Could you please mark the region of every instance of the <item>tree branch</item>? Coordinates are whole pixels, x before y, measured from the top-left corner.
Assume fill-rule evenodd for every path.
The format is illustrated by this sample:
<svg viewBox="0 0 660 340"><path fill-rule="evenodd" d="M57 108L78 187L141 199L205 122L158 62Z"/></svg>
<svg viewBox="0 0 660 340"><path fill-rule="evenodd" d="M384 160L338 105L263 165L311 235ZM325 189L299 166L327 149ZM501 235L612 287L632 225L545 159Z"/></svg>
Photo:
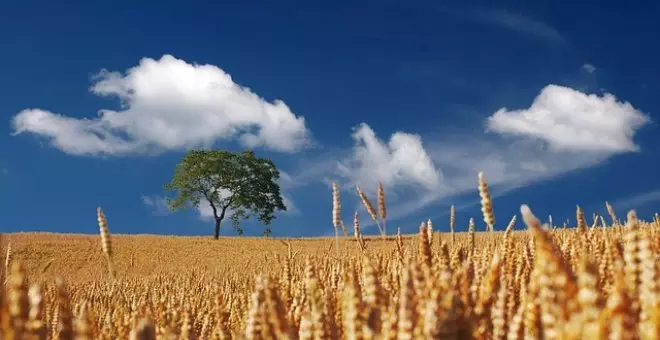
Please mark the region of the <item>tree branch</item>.
<svg viewBox="0 0 660 340"><path fill-rule="evenodd" d="M204 196L209 203L213 211L214 217L216 220L219 219L218 212L216 207L211 198L210 198L207 190L202 190L202 192Z"/></svg>
<svg viewBox="0 0 660 340"><path fill-rule="evenodd" d="M232 204L234 199L236 195L234 192L230 198L227 204L223 206L223 212Z"/></svg>

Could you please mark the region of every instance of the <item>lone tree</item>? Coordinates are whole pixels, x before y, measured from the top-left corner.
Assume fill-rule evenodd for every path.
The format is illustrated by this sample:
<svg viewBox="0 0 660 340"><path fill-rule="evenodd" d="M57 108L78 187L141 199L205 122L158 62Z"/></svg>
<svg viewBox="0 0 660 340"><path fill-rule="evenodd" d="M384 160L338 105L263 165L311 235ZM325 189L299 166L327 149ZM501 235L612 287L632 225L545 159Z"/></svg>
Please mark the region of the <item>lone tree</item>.
<svg viewBox="0 0 660 340"><path fill-rule="evenodd" d="M236 231L242 236L243 231L240 225L240 219L249 219L254 213L264 225L268 225L275 218L274 213L275 209L285 211L286 209L280 194L280 188L277 182L280 174L271 160L256 157L253 151L246 151L237 153L215 150L193 150L188 153L176 167L173 178L165 186L165 190L178 191L175 199L168 199L168 205L172 211L180 210L192 207L197 208L201 204L209 204L212 210L215 221L215 239L219 238L220 225L228 213ZM270 229L266 227L265 235L270 234Z"/></svg>

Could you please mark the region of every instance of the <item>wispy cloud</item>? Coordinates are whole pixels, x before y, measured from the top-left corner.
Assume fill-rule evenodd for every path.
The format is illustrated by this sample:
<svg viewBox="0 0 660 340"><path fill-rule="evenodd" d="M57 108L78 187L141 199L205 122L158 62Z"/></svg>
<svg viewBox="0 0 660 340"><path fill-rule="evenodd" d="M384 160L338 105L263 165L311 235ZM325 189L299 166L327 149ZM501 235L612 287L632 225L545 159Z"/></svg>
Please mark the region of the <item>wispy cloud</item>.
<svg viewBox="0 0 660 340"><path fill-rule="evenodd" d="M590 74L595 72L596 71L596 67L593 65L589 63L585 63L582 67L583 70Z"/></svg>
<svg viewBox="0 0 660 340"><path fill-rule="evenodd" d="M515 13L501 9L490 9L486 10L478 10L472 13L473 18L484 23L492 24L524 34L557 43L566 43L566 39L562 36L558 30L544 22L522 14Z"/></svg>
<svg viewBox="0 0 660 340"><path fill-rule="evenodd" d="M161 196L153 195L148 196L146 195L141 196L143 204L147 207L156 215L162 216L171 214L171 212L168 206L166 198Z"/></svg>
<svg viewBox="0 0 660 340"><path fill-rule="evenodd" d="M299 209L297 207L294 202L289 196L285 195L282 196L283 202L287 210L282 214L287 215L300 215L301 213Z"/></svg>
<svg viewBox="0 0 660 340"><path fill-rule="evenodd" d="M611 202L614 208L619 209L627 210L632 209L636 209L645 207L652 203L659 202L660 200L660 189L656 189L651 191L641 193L631 196L620 199L615 200Z"/></svg>
<svg viewBox="0 0 660 340"><path fill-rule="evenodd" d="M460 6L450 6L436 3L421 5L416 3L410 6L420 6L427 11L434 11L451 17L476 23L489 25L510 30L531 37L559 44L566 44L567 40L558 29L543 21L526 14L518 13L505 9L499 8L489 8L485 7L477 8L472 7L468 8Z"/></svg>
<svg viewBox="0 0 660 340"><path fill-rule="evenodd" d="M458 6L444 4L440 2L426 1L416 1L412 2L396 2L395 8L438 13L446 16L450 18L507 29L514 32L553 43L562 44L568 43L567 39L562 35L558 29L547 23L539 19L523 13L517 13L507 9L490 7Z"/></svg>

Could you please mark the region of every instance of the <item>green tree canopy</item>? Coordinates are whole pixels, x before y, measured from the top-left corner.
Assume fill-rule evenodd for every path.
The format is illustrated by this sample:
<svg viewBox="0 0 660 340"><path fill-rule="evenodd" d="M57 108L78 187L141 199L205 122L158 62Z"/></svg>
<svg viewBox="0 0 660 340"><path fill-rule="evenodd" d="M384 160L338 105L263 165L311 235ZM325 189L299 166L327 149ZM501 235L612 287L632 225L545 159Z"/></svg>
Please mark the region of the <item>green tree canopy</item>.
<svg viewBox="0 0 660 340"><path fill-rule="evenodd" d="M219 237L220 224L228 213L233 225L237 232L242 235L243 231L240 225L240 220L249 218L253 215L257 215L259 220L266 226L275 218L274 214L275 210L287 210L280 194L280 188L277 182L279 178L279 172L271 160L256 157L253 151L234 152L215 150L192 150L184 157L176 167L174 175L169 183L164 186L166 190L177 192L176 198L167 200L171 210L175 211L192 207L197 208L201 204L209 204L213 212L215 223L215 239ZM265 234L270 233L270 229L266 227Z"/></svg>

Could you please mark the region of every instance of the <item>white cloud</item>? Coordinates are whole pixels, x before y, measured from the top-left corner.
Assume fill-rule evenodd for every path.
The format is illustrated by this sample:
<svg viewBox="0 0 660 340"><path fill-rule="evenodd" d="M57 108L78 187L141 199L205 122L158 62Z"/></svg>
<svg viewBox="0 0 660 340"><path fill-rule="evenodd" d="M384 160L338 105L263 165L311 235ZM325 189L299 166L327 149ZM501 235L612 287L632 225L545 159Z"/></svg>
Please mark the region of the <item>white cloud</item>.
<svg viewBox="0 0 660 340"><path fill-rule="evenodd" d="M606 94L600 96L593 94L588 95L570 88L553 85L548 85L539 94L528 109L510 111L504 107L500 109L487 119L488 129L498 133L537 138L548 142L551 147L559 151L584 151L614 153L637 151L638 147L633 140L634 133L650 119L627 102L619 102L613 94Z"/></svg>
<svg viewBox="0 0 660 340"><path fill-rule="evenodd" d="M427 149L435 165L442 170L446 185L449 189L437 197L442 199L473 192L475 205L479 201L476 188L478 171L484 171L494 197L523 186L562 175L570 172L595 166L615 154L635 151L639 148L632 142L636 131L649 120L628 103L619 103L611 94L601 97L589 95L567 88L549 85L541 93L528 110L510 112L502 108L486 119L490 131L495 132L493 136L468 133L451 134L443 133L427 137ZM512 133L516 138L502 138Z"/></svg>
<svg viewBox="0 0 660 340"><path fill-rule="evenodd" d="M150 209L151 209L154 214L159 215L167 215L171 213L166 198L160 196L154 195L148 196L144 194L141 198L144 204Z"/></svg>
<svg viewBox="0 0 660 340"><path fill-rule="evenodd" d="M338 183L355 197L355 186L358 185L374 200L378 180L382 182L386 190L386 198L388 206L388 219L395 219L422 208L433 202L448 189L444 185L443 173L438 170L425 148L421 136L399 131L392 134L387 143L379 139L369 125L362 123L354 129L352 136L355 142L355 146L348 155L341 156L339 160L325 162L324 168L329 171L325 176L316 176L325 179L332 177L339 177ZM369 219L364 221L363 228L372 226L374 222ZM363 210L361 204L356 201L356 209ZM415 197L404 201L403 197ZM303 172L299 177L306 177Z"/></svg>
<svg viewBox="0 0 660 340"><path fill-rule="evenodd" d="M435 137L429 145L430 154L436 165L443 170L447 186L451 188L446 196L456 195L471 191L477 192L477 175L478 171L484 171L487 181L494 191L506 191L540 180L546 179L578 169L594 166L608 157L601 152L586 152L578 153L557 151L549 147L542 141L526 139L511 140L502 138L488 139L483 136L474 136L466 134L459 136L451 136Z"/></svg>
<svg viewBox="0 0 660 340"><path fill-rule="evenodd" d="M288 193L289 192L299 185L296 179L292 178L288 173L282 170L279 170L280 176L278 183L280 185L280 189L283 202L287 209L283 214L288 215L299 215L300 213L294 202L291 197Z"/></svg>
<svg viewBox="0 0 660 340"><path fill-rule="evenodd" d="M298 209L293 201L290 197L286 195L282 195L282 197L284 205L287 209L283 214L288 215L299 215L300 213L299 209Z"/></svg>
<svg viewBox="0 0 660 340"><path fill-rule="evenodd" d="M589 63L587 63L582 66L582 69L588 73L594 73L596 71L596 67L593 65Z"/></svg>
<svg viewBox="0 0 660 340"><path fill-rule="evenodd" d="M402 132L394 133L387 144L379 139L368 125L362 124L352 133L357 146L340 154L330 154L315 167L306 166L293 179L309 177L306 172L312 172L315 178L323 179L340 176L339 182L345 187L361 184L374 200L375 182L380 179L387 186L388 220L394 221L436 204L478 204L477 173L484 170L493 197L499 197L514 189L599 164L614 154L639 150L633 141L634 133L649 120L629 104L618 103L612 94L601 97L586 95L574 90L551 85L545 88L528 110L510 112L503 108L485 119L493 134L475 134L470 128L464 132L438 131L432 135L421 136ZM473 201L465 201L465 197L455 200L466 194L473 194ZM368 226L374 224L366 218L363 225ZM514 134L514 138L505 135Z"/></svg>
<svg viewBox="0 0 660 340"><path fill-rule="evenodd" d="M363 123L354 129L353 138L356 144L350 157L338 163L338 174L348 180L350 186L359 185L369 188L375 188L378 180L382 181L384 186L391 187L398 185L413 185L428 190L438 189L442 181L442 174L435 167L423 146L421 136L402 132L395 132L390 138L387 144L378 139L374 131L367 124Z"/></svg>
<svg viewBox="0 0 660 340"><path fill-rule="evenodd" d="M201 220L205 221L209 221L214 219L214 216L213 211L210 205L207 200L202 200L197 208L197 211ZM226 216L230 216L231 214L231 209L228 209L227 213L226 211ZM218 214L220 214L220 211L218 211Z"/></svg>
<svg viewBox="0 0 660 340"><path fill-rule="evenodd" d="M125 74L103 70L97 76L91 90L95 95L117 97L121 102L121 110L117 111L106 109L100 110L97 118L76 118L41 109L25 109L12 118L13 134L30 133L47 138L52 146L72 155L94 155L99 154L114 155L159 152L169 150L182 150L209 145L218 140L238 138L247 147L263 147L282 152L294 152L309 145L311 141L304 117L296 116L281 99L269 102L234 82L231 76L217 66L192 64L169 55L164 55L158 60L143 58L138 65L128 70Z"/></svg>
<svg viewBox="0 0 660 340"><path fill-rule="evenodd" d="M543 161L537 160L525 160L520 162L520 168L524 170L527 170L537 172L543 172L548 171L548 167L547 166Z"/></svg>
<svg viewBox="0 0 660 340"><path fill-rule="evenodd" d="M214 217L213 211L211 207L209 202L203 199L197 208L197 210L202 220L212 220ZM229 198L231 194L229 190L225 189L219 189L218 191L219 201L224 202ZM232 216L233 209L229 208L226 212L226 217ZM217 205L216 206L218 214L221 214L221 207Z"/></svg>

